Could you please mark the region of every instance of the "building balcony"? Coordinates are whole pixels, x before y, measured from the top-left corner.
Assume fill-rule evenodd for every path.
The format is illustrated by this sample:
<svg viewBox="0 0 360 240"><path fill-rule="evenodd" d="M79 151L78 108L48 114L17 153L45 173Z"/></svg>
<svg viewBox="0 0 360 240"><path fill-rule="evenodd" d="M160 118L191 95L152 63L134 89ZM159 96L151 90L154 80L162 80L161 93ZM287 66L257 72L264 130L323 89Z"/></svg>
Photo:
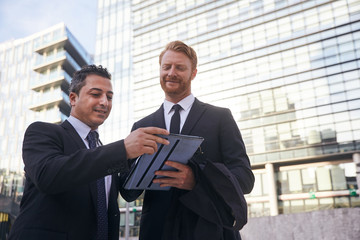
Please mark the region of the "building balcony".
<svg viewBox="0 0 360 240"><path fill-rule="evenodd" d="M63 48L69 53L70 53L79 65L82 66L91 62L92 58L85 50L73 35L68 30L65 26L59 29L52 34L43 39L35 45L35 50L38 54L42 55L46 52L50 52L54 49Z"/></svg>
<svg viewBox="0 0 360 240"><path fill-rule="evenodd" d="M62 72L55 72L48 74L43 75L42 73L37 79L32 82L32 90L39 92L40 91L47 88L60 86L60 85L64 84L68 87L71 82L71 76L64 71L60 71Z"/></svg>
<svg viewBox="0 0 360 240"><path fill-rule="evenodd" d="M56 54L48 56L38 55L36 59L35 65L33 69L34 71L41 72L47 69L48 68L53 68L56 66L61 65L65 62L66 58L66 53L65 51L61 51Z"/></svg>
<svg viewBox="0 0 360 240"><path fill-rule="evenodd" d="M68 113L67 115L61 112L59 107L56 107L52 109L48 109L45 111L36 112L36 119L38 119L42 121L51 123L58 124L64 121L68 118Z"/></svg>
<svg viewBox="0 0 360 240"><path fill-rule="evenodd" d="M61 51L57 53L49 56L46 56L38 55L35 65L33 69L35 71L40 73L50 68L54 68L59 65L63 66L63 70L64 69L70 68L68 72L72 72L78 69L81 69L79 65L69 53L65 51Z"/></svg>
<svg viewBox="0 0 360 240"><path fill-rule="evenodd" d="M54 36L54 38L48 40L44 40L44 41L40 43L35 46L35 52L40 53L38 54L42 55L46 52L55 48L60 48L65 46L66 42L67 40L68 42L68 37L65 35L61 35L59 36Z"/></svg>
<svg viewBox="0 0 360 240"><path fill-rule="evenodd" d="M40 111L44 109L52 108L56 106L64 105L64 104L69 106L70 104L69 96L65 93L59 88L54 90L35 94L36 98L34 101L33 105L30 106L30 109L34 111Z"/></svg>

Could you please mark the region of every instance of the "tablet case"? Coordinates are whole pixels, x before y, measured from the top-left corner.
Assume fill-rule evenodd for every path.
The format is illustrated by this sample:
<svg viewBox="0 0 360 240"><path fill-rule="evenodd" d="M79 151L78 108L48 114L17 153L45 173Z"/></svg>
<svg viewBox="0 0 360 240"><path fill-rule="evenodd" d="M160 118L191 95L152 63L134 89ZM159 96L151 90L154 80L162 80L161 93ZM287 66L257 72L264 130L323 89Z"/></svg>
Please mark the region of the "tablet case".
<svg viewBox="0 0 360 240"><path fill-rule="evenodd" d="M160 177L155 175L154 176L155 171L160 170L177 170L173 168L164 164L165 160L170 160L178 162L185 164L189 161L200 145L204 139L202 137L185 135L175 134L168 135L159 135L167 140L171 143L168 145L158 144L158 151L151 155L145 154L137 158L135 164L131 170L129 175L126 180L124 184L124 188L130 190L169 190L171 187L160 187L160 184L156 183L152 183L153 179Z"/></svg>

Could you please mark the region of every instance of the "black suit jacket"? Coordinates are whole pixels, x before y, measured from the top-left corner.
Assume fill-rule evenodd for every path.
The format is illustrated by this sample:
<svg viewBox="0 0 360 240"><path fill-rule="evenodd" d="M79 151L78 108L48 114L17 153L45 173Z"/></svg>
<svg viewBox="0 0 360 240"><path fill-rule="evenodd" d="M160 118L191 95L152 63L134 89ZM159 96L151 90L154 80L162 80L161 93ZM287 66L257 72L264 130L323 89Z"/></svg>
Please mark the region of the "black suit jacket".
<svg viewBox="0 0 360 240"><path fill-rule="evenodd" d="M58 240L62 239L73 240L83 240L95 239L97 225L96 212L96 179L112 174L112 183L110 191L108 208L109 239L119 240L119 223L120 215L117 202L119 186L118 172L128 171L128 163L126 157L126 153L123 141L119 141L92 149L87 149L83 141L69 122L66 121L60 125L38 122L31 124L25 132L23 147L23 155L25 175L26 179L24 193L20 206L20 212L11 229L9 240L18 239L35 240Z"/></svg>
<svg viewBox="0 0 360 240"><path fill-rule="evenodd" d="M252 190L254 182L254 177L240 132L235 122L229 109L217 107L201 102L196 99L192 107L181 131L181 134L199 136L204 138L201 148L205 158L211 162L224 164L229 170L233 176L232 177L237 180L241 187L243 193L248 193ZM146 191L144 199L140 229L140 239L161 239L166 215L169 207L169 203L174 194L168 194L172 191ZM153 126L165 128L164 110L162 105L157 111L135 123L132 130L142 127ZM222 237L226 239L241 239L238 231L223 229ZM130 201L134 200L134 194L136 191L130 191L122 194L126 201ZM188 199L192 196L202 196L194 193L196 187L191 191L184 191L181 196ZM195 219L189 219L188 223L201 225L201 222ZM162 210L165 210L165 215L161 214ZM141 191L136 192L139 196ZM244 218L248 217L245 214Z"/></svg>

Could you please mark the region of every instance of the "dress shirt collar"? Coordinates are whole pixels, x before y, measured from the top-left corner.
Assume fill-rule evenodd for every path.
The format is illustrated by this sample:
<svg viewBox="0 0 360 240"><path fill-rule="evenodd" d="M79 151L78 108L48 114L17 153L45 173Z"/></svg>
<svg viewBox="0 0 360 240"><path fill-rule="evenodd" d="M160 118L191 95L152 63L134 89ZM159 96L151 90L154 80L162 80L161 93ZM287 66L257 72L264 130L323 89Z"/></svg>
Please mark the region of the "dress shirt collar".
<svg viewBox="0 0 360 240"><path fill-rule="evenodd" d="M185 112L188 112L190 109L192 105L195 100L195 98L193 94L190 94L190 95L186 97L177 103L176 104L179 104ZM165 99L164 102L164 112L167 114L169 114L172 109L172 106L175 105L175 104L169 101Z"/></svg>
<svg viewBox="0 0 360 240"><path fill-rule="evenodd" d="M68 119L67 119L69 122L75 129L78 134L82 139L85 145L89 148L89 145L86 139L86 138L88 134L91 130L91 128L87 125L78 119L71 115L70 115ZM111 175L107 175L106 177L105 175L105 179L106 199L106 203L108 209L109 201L110 189L112 182L112 177ZM98 128L94 131L98 132Z"/></svg>
<svg viewBox="0 0 360 240"><path fill-rule="evenodd" d="M91 130L91 128L87 125L75 117L71 115L70 115L68 119L67 119L70 123L75 129L79 135L83 140L85 140L88 134ZM98 131L98 129L94 130L97 131Z"/></svg>

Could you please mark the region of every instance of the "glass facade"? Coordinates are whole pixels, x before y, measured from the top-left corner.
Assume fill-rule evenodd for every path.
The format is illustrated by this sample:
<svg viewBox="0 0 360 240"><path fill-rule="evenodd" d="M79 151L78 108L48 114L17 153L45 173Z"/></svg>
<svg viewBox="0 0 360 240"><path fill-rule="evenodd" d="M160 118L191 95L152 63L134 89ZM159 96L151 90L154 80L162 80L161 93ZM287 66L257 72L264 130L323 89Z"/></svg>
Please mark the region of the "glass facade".
<svg viewBox="0 0 360 240"><path fill-rule="evenodd" d="M110 116L100 128L102 138L104 143L112 142L125 137L129 134L131 125L133 121L132 107L133 103L132 88L132 59L131 55L132 41L131 1L126 0L122 1L118 0L98 0L97 32L96 35L95 63L100 64L107 68L112 75L112 83L114 92L113 107Z"/></svg>
<svg viewBox="0 0 360 240"><path fill-rule="evenodd" d="M276 193L279 200L278 205L278 210L280 214L303 212L342 207L360 207L360 201L358 193L356 191L358 188L356 178L356 168L354 162L344 161L321 162L292 165L279 167L275 177ZM250 217L266 216L270 215L269 197L269 183L266 171L262 170L254 170L256 182L252 192L247 197L249 205L249 211Z"/></svg>
<svg viewBox="0 0 360 240"><path fill-rule="evenodd" d="M116 84L118 90L126 92L117 103L121 113L127 116L128 122L114 114L110 124L129 130L133 122L155 111L163 101L164 96L159 83L159 68L158 55L169 41L181 40L193 47L198 55L198 74L192 84L193 94L202 101L216 105L230 108L242 133L256 178L254 191L246 196L249 206L249 217L256 217L342 207L359 207L359 168L360 136L360 3L356 0L331 1L327 0L302 1L298 0L242 1L223 0L215 1L198 0L186 1L165 0L161 1L134 0L130 1L108 0L99 0L98 30L96 59L116 72L124 67L123 76L117 75ZM132 234L136 236L141 199L131 204ZM128 133L116 128L109 129L119 135ZM117 61L118 56L129 65Z"/></svg>
<svg viewBox="0 0 360 240"><path fill-rule="evenodd" d="M24 183L22 153L22 143L24 133L29 124L35 121L41 121L59 123L66 119L70 112L70 108L68 88L73 72L82 66L91 62L91 58L62 23L25 38L0 43L0 151L0 216L10 214L10 218L17 217L20 201L22 196ZM8 221L8 217L2 217L7 220L3 223Z"/></svg>

